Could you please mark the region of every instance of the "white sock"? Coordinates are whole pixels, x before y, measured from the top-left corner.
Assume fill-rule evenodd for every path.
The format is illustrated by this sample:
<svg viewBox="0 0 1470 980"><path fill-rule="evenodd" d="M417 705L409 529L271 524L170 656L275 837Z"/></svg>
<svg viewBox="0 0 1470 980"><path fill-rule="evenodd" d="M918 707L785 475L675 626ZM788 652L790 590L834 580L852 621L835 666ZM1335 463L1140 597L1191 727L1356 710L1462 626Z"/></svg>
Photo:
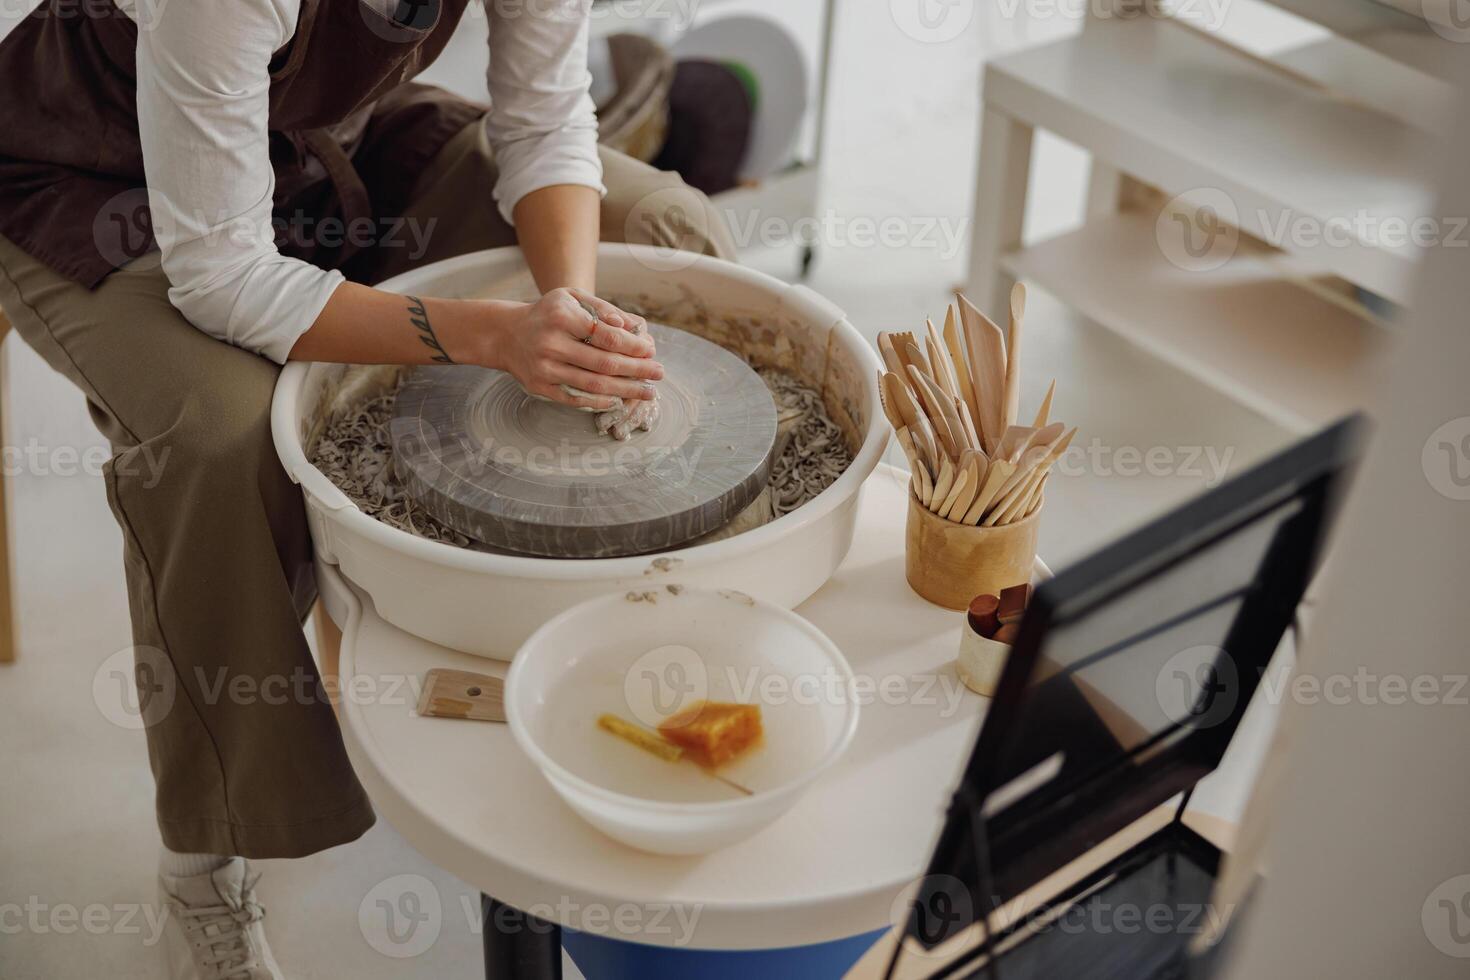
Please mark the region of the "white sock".
<svg viewBox="0 0 1470 980"><path fill-rule="evenodd" d="M221 867L231 859L227 856L176 852L163 847L160 854L160 872L170 877L191 877L212 872Z"/></svg>

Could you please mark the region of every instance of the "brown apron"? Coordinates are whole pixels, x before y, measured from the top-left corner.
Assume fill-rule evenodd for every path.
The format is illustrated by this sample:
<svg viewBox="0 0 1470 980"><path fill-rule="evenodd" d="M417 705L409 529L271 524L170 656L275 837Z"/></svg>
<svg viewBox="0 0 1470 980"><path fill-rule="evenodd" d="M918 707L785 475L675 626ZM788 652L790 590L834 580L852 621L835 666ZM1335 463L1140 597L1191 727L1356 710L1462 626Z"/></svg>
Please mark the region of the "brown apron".
<svg viewBox="0 0 1470 980"><path fill-rule="evenodd" d="M280 252L326 267L340 266L354 252L353 236L317 236L309 231L329 219L345 223L395 212L404 202L415 177L452 136L486 110L435 88L408 83L443 51L469 0L429 0L409 26L400 25L361 0L302 0L295 35L271 60L269 155L276 176L274 211ZM0 234L66 277L92 288L115 269L156 247L150 223L136 106L136 24L108 0L47 0L0 42L0 149Z"/></svg>

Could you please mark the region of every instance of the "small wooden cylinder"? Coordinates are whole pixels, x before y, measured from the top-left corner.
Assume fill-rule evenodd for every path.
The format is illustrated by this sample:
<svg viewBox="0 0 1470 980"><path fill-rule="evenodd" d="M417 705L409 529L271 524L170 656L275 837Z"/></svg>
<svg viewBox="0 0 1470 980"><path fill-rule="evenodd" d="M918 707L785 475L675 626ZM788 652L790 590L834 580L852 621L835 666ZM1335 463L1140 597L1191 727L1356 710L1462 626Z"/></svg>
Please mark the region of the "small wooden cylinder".
<svg viewBox="0 0 1470 980"><path fill-rule="evenodd" d="M1004 588L1031 581L1035 559L1039 519L1044 506L1019 522L1005 526L983 527L958 524L933 514L910 493L907 526L906 559L906 577L913 590L926 600L950 609L961 610L978 594L999 594Z"/></svg>

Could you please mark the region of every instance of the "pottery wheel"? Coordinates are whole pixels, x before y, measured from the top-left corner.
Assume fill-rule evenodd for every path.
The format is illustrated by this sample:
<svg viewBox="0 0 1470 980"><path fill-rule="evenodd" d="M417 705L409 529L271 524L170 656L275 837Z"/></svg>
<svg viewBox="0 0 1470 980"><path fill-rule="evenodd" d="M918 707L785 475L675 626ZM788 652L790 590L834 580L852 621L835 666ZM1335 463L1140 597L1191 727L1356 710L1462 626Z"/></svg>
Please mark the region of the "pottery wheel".
<svg viewBox="0 0 1470 980"><path fill-rule="evenodd" d="M686 331L650 323L666 378L659 383L660 415L653 428L620 443L596 431L595 415L532 397L507 373L471 366L416 367L397 396L390 428L395 471L410 494L440 521L485 544L519 553L568 558L612 557L665 550L722 527L750 503L768 482L776 431L776 412L768 386L743 360L719 346Z"/></svg>

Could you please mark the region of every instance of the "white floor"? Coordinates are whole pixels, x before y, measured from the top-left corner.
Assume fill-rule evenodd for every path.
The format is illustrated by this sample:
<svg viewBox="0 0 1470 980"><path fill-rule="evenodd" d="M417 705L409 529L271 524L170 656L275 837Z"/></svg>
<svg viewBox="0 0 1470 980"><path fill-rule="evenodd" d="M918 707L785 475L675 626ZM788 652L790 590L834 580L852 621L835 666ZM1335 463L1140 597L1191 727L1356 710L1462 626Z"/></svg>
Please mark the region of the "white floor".
<svg viewBox="0 0 1470 980"><path fill-rule="evenodd" d="M93 685L110 683L108 658L130 645L119 543L96 471L66 474L70 452L95 461L102 442L90 425L80 396L18 342L11 342L5 379L7 448L35 445L47 462L9 480L20 646L20 662L0 670L0 746L5 758L0 813L0 977L10 980L66 980L102 976L123 980L158 976L144 906L152 902L156 847L151 781L142 733L117 727L97 709ZM1183 465L1198 454L1242 466L1288 441L1285 432L1071 315L1046 295L1034 294L1022 405L1036 405L1050 377L1059 380L1054 416L1081 425L1079 445L1095 447L1087 471L1054 481L1043 531L1043 554L1058 565L1208 486L1209 478ZM825 203L838 215L968 221L978 99L979 52L1032 43L1073 25L1029 22L982 12L959 39L943 44L915 43L886 18L848 16L838 33ZM389 827L380 823L363 841L298 862L265 862L262 889L277 955L295 978L477 977L480 969L474 890L424 861ZM962 274L964 256L921 247L895 249L828 242L809 285L835 300L870 337L883 329L913 329L938 312ZM374 884L402 872L426 875L439 888L448 914L434 947L411 962L398 962L373 951L358 927L358 908ZM1040 188L1030 222L1033 234L1076 220L1086 160L1073 149L1045 139L1035 161ZM1201 805L1228 816L1237 813L1250 767L1248 758L1231 765L1200 796ZM1143 457L1173 458L1175 473L1128 475L1130 452ZM1241 755L1256 755L1263 744L1264 719L1254 719ZM751 255L763 267L790 273L792 254ZM457 74L473 78L474 44L464 65Z"/></svg>

